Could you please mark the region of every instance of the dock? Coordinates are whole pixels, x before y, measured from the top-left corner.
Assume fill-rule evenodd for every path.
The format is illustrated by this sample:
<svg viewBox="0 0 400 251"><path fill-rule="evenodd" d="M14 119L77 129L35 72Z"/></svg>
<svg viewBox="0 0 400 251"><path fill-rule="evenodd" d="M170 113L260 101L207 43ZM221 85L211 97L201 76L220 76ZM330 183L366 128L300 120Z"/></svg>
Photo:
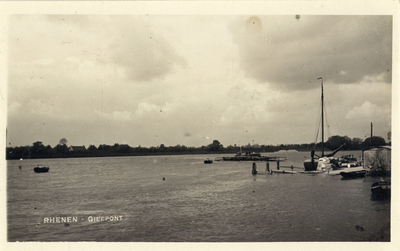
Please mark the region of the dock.
<svg viewBox="0 0 400 251"><path fill-rule="evenodd" d="M300 172L293 170L295 169L299 169L303 170L303 168L299 167L294 167L293 165L289 166L282 166L280 165L280 161L273 161L276 162L276 168L274 171L271 166L270 168L270 163L268 162L266 163L266 167L265 171L270 174L276 173L289 174L296 174ZM252 174L254 175L258 173L257 169L257 165L254 161L253 163L252 168Z"/></svg>

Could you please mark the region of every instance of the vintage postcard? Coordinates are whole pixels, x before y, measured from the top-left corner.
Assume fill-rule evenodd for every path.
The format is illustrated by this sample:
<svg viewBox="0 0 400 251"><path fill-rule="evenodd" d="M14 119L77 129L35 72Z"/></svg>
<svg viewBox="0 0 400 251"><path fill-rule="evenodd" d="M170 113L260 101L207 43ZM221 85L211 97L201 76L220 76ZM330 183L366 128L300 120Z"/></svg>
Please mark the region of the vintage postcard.
<svg viewBox="0 0 400 251"><path fill-rule="evenodd" d="M398 215L397 143L399 80L399 3L395 1L281 1L239 1L61 2L1 2L0 47L2 76L1 93L2 134L1 231L1 250L43 250L98 249L148 250L181 249L284 250L316 248L326 250L396 249L400 245L396 239Z"/></svg>

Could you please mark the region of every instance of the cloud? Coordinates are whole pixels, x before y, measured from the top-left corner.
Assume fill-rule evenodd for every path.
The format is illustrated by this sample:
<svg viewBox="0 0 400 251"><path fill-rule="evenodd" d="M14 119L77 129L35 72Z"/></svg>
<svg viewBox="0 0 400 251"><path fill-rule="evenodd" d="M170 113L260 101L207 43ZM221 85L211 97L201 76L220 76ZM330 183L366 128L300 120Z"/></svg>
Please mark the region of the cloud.
<svg viewBox="0 0 400 251"><path fill-rule="evenodd" d="M151 104L143 102L139 104L137 109L135 113L136 115L141 116L145 115L151 112L158 112L162 111L162 108L154 104Z"/></svg>
<svg viewBox="0 0 400 251"><path fill-rule="evenodd" d="M374 124L373 125L373 134L377 136L381 136L385 138L387 134L387 132L391 131L391 107L387 104L379 105L378 104L366 101L359 106L354 107L345 115L344 119L344 125L346 125L348 135L351 135L351 137L358 137L363 139L370 134L370 123Z"/></svg>
<svg viewBox="0 0 400 251"><path fill-rule="evenodd" d="M18 117L33 118L37 118L41 120L52 119L59 120L64 122L73 118L69 112L56 105L52 103L52 100L46 100L34 99L32 98L23 102L25 103L16 102L12 102L8 107L8 115L10 119L14 119Z"/></svg>
<svg viewBox="0 0 400 251"><path fill-rule="evenodd" d="M150 23L145 22L132 18L124 21L119 28L118 22L114 22L116 31L114 42L111 43L110 48L113 53L113 61L123 69L127 78L132 81L137 82L150 81L154 79L161 79L173 71L173 66L185 66L186 62L184 58L178 54L175 48L169 43L164 38L160 33L156 33L152 31Z"/></svg>
<svg viewBox="0 0 400 251"><path fill-rule="evenodd" d="M391 75L390 52L391 37L387 35L391 22L390 18L350 16L346 17L290 16L205 16L201 15L179 16L116 15L58 16L25 15L11 18L8 83L8 133L17 144L33 143L36 138L57 142L62 136L80 144L92 144L126 142L131 145L153 146L162 143L168 145L182 144L196 146L210 144L215 138L225 145L254 142L262 144L295 143L311 142L314 138L315 123L319 116L320 89L317 77L324 76L326 96L331 102L337 119L343 128L343 133L352 137L365 134L362 129L372 120L376 129L386 133L390 128ZM385 121L385 125L379 125L374 118Z"/></svg>
<svg viewBox="0 0 400 251"><path fill-rule="evenodd" d="M355 107L346 114L345 118L349 120L362 121L368 120L372 118L375 120L386 121L390 116L391 110L389 106L381 107L378 106L368 101L366 101L360 106Z"/></svg>
<svg viewBox="0 0 400 251"><path fill-rule="evenodd" d="M241 17L230 28L233 35L233 40L239 47L241 65L246 72L248 76L264 83L271 83L277 88L294 90L303 88L307 89L317 87L316 78L322 76L324 80L336 83L352 83L362 80L365 75L377 75L387 72L386 82L391 83L391 66L392 62L391 55L392 41L391 30L392 20L390 16L303 16L298 20L293 16L260 16L258 17L251 17L246 20Z"/></svg>

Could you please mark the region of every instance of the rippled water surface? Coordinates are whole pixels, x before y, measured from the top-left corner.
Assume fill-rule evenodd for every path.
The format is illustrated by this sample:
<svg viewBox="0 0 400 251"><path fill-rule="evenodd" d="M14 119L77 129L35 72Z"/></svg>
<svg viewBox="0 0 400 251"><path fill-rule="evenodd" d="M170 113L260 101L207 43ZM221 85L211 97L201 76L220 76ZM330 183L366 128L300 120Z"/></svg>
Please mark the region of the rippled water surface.
<svg viewBox="0 0 400 251"><path fill-rule="evenodd" d="M208 157L215 159L215 155L94 158L23 160L8 161L7 177L8 241L84 241L163 242L263 242L290 241L361 241L377 232L390 221L390 201L376 201L371 199L370 185L377 180L369 177L344 181L341 176L300 174L277 174L269 175L265 172L266 162L258 162L259 175L251 175L251 162L221 162L205 165L202 161ZM298 172L306 153L280 153L271 155L284 155L289 159L280 165L293 165ZM45 223L45 219L56 217L74 217L78 222ZM33 166L41 164L51 167L49 173L33 173ZM102 216L119 216L121 220L94 221L88 220ZM271 168L276 169L276 164L271 162ZM356 152L357 157L362 152Z"/></svg>

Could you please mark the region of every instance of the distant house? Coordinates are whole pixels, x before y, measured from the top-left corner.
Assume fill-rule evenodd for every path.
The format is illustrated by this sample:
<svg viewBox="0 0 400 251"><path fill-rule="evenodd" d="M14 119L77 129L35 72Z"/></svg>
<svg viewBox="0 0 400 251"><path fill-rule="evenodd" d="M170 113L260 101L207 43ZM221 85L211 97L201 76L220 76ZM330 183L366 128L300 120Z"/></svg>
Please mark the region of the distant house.
<svg viewBox="0 0 400 251"><path fill-rule="evenodd" d="M71 152L82 152L86 151L86 147L84 146L70 146L68 150Z"/></svg>

